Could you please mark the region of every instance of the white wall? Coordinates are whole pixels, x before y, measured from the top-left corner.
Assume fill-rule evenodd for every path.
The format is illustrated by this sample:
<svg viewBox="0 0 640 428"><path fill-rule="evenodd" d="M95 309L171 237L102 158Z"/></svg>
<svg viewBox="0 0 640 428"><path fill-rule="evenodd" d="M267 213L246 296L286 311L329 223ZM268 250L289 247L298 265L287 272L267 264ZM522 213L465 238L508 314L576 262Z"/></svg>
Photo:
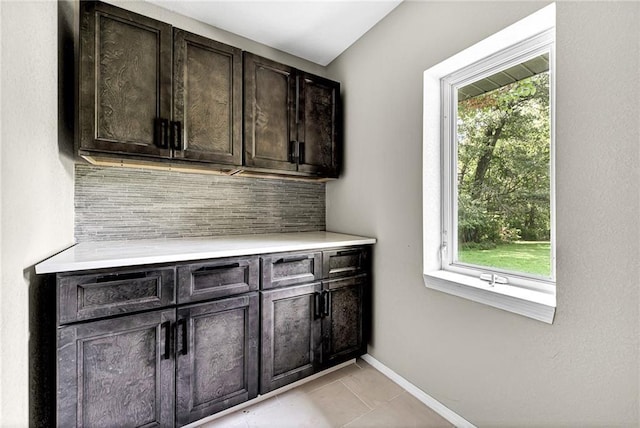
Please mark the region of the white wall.
<svg viewBox="0 0 640 428"><path fill-rule="evenodd" d="M422 280L421 159L422 147L422 73L426 69L544 6L546 2L405 2L330 65L329 75L343 82L345 119L345 170L342 179L327 185L327 229L378 237L374 259L373 337L369 353L471 422L481 426L638 426L639 419L639 245L640 41L640 2L559 2L557 11L557 192L558 308L553 326L425 288Z"/></svg>
<svg viewBox="0 0 640 428"><path fill-rule="evenodd" d="M1 2L1 9L1 108L2 112L1 137L1 184L0 263L2 270L0 289L0 342L2 359L0 366L0 426L27 426L29 414L29 372L38 371L34 366L35 356L30 355L30 329L36 328L34 320L38 317L30 303L35 299L36 287L44 285L35 277L33 265L73 243L73 169L71 159L59 151L58 104L57 2Z"/></svg>

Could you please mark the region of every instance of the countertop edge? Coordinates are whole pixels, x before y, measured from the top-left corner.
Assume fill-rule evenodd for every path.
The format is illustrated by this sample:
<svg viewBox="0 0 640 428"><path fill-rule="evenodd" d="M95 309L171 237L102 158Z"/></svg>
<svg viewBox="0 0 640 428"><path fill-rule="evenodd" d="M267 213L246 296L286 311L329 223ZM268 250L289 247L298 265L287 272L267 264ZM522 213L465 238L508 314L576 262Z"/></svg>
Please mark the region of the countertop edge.
<svg viewBox="0 0 640 428"><path fill-rule="evenodd" d="M216 241L221 238L211 238L211 249L188 251L178 251L174 253L143 256L138 255L128 256L124 253L122 258L100 257L99 252L93 258L85 260L68 260L69 255L83 244L77 244L43 261L35 266L37 274L50 274L110 268L139 266L143 265L186 262L199 260L273 253L365 245L375 244L377 240L373 238L330 232L325 232L333 236L346 238L342 240L338 239L328 240L311 240L303 242L293 242L284 241L279 244L246 243L238 248L231 248L215 249ZM180 239L174 239L166 242L179 243ZM117 241L119 245L126 246L126 241ZM225 240L233 240L234 236L225 236ZM202 239L199 246L206 245L206 240ZM259 234L251 237L257 240L261 239ZM161 242L156 240L149 240L150 244ZM290 238L292 234L283 233L282 235ZM247 235L240 235L237 237L246 239ZM266 236L274 237L274 233ZM302 232L301 237L306 233Z"/></svg>

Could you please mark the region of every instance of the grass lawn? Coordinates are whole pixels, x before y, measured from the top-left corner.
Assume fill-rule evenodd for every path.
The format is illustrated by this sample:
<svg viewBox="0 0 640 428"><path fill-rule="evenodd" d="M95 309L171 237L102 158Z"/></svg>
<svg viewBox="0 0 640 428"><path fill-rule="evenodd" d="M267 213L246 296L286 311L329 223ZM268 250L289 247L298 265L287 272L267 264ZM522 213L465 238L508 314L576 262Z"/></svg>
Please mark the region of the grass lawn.
<svg viewBox="0 0 640 428"><path fill-rule="evenodd" d="M475 265L488 266L508 270L517 271L546 276L550 275L550 242L533 242L522 241L512 243L499 245L495 248L486 250L472 249L459 249L459 261Z"/></svg>

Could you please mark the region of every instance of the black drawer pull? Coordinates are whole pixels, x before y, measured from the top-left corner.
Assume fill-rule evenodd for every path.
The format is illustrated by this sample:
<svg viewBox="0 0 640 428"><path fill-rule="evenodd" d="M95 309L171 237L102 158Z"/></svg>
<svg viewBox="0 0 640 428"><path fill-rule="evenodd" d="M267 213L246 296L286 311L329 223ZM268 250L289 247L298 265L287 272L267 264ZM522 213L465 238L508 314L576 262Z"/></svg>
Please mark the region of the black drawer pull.
<svg viewBox="0 0 640 428"><path fill-rule="evenodd" d="M162 359L169 359L171 355L171 331L172 331L171 327L171 323L170 321L166 321L161 324L161 328L165 329L165 334L164 353L162 357Z"/></svg>
<svg viewBox="0 0 640 428"><path fill-rule="evenodd" d="M297 143L296 141L291 141L289 142L288 161L291 163L297 163L297 155L296 151Z"/></svg>
<svg viewBox="0 0 640 428"><path fill-rule="evenodd" d="M291 258L281 258L276 260L273 264L292 263L308 260L310 258L307 256L301 256L303 257Z"/></svg>
<svg viewBox="0 0 640 428"><path fill-rule="evenodd" d="M198 269L194 272L199 272L214 271L219 270L236 268L240 267L240 263L232 263L230 264L214 266L205 266Z"/></svg>
<svg viewBox="0 0 640 428"><path fill-rule="evenodd" d="M171 145L174 150L181 151L186 149L183 145L182 132L182 123L179 121L171 121L170 137Z"/></svg>
<svg viewBox="0 0 640 428"><path fill-rule="evenodd" d="M321 317L321 302L320 297L321 293L319 292L315 292L314 295L314 319L317 319Z"/></svg>
<svg viewBox="0 0 640 428"><path fill-rule="evenodd" d="M299 142L298 145L298 164L303 165L301 164L305 164L305 143L303 142Z"/></svg>
<svg viewBox="0 0 640 428"><path fill-rule="evenodd" d="M169 149L169 123L168 119L156 118L154 125L154 134L155 144L159 147L165 149Z"/></svg>
<svg viewBox="0 0 640 428"><path fill-rule="evenodd" d="M323 291L324 296L323 307L323 316L329 316L330 314L331 294L329 291Z"/></svg>
<svg viewBox="0 0 640 428"><path fill-rule="evenodd" d="M342 256L357 255L361 253L360 251L356 250L357 251L351 250L345 250L343 251L339 251L335 254L338 256Z"/></svg>
<svg viewBox="0 0 640 428"><path fill-rule="evenodd" d="M137 272L135 273L112 274L108 275L100 276L96 278L95 282L98 283L117 281L147 278L147 272Z"/></svg>

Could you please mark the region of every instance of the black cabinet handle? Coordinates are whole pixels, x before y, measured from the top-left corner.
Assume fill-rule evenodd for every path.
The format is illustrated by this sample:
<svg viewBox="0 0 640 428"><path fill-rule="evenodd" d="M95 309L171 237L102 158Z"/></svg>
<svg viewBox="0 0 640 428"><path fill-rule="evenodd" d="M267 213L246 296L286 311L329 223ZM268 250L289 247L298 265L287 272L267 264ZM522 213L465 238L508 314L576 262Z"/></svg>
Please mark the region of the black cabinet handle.
<svg viewBox="0 0 640 428"><path fill-rule="evenodd" d="M321 307L320 292L315 292L314 295L314 319L317 319L321 317Z"/></svg>
<svg viewBox="0 0 640 428"><path fill-rule="evenodd" d="M291 163L296 163L297 161L297 157L296 153L297 147L297 142L295 141L290 141L289 146L289 150L288 157L289 157L288 161Z"/></svg>
<svg viewBox="0 0 640 428"><path fill-rule="evenodd" d="M342 251L337 251L336 254L337 256L341 256L356 255L362 252L359 250L344 250Z"/></svg>
<svg viewBox="0 0 640 428"><path fill-rule="evenodd" d="M171 356L171 323L170 321L166 321L161 324L161 325L165 332L164 355L163 353L162 359L169 359Z"/></svg>
<svg viewBox="0 0 640 428"><path fill-rule="evenodd" d="M272 264L292 263L303 261L309 259L309 257L307 256L300 256L302 257L282 258L278 259Z"/></svg>
<svg viewBox="0 0 640 428"><path fill-rule="evenodd" d="M169 149L169 129L168 131L169 123L168 119L156 118L154 124L155 132L155 142L158 147L165 149Z"/></svg>
<svg viewBox="0 0 640 428"><path fill-rule="evenodd" d="M331 295L330 291L324 291L323 294L324 294L323 309L323 316L329 316L330 314Z"/></svg>
<svg viewBox="0 0 640 428"><path fill-rule="evenodd" d="M228 269L236 268L240 267L240 263L233 263L229 264L214 266L205 266L198 269L194 272L199 272L212 271Z"/></svg>
<svg viewBox="0 0 640 428"><path fill-rule="evenodd" d="M142 279L147 277L147 272L139 272L135 273L111 274L99 276L95 279L95 283L102 283L107 282L129 280L138 279Z"/></svg>
<svg viewBox="0 0 640 428"><path fill-rule="evenodd" d="M305 162L305 143L303 142L299 142L298 145L298 164L304 164Z"/></svg>
<svg viewBox="0 0 640 428"><path fill-rule="evenodd" d="M187 355L188 353L188 335L187 320L185 319L179 319L176 324L177 328L180 328L181 325L182 327L181 342L181 348L179 352L182 355Z"/></svg>
<svg viewBox="0 0 640 428"><path fill-rule="evenodd" d="M186 149L183 147L182 130L182 125L181 121L172 121L171 124L171 139L172 149L180 151Z"/></svg>

